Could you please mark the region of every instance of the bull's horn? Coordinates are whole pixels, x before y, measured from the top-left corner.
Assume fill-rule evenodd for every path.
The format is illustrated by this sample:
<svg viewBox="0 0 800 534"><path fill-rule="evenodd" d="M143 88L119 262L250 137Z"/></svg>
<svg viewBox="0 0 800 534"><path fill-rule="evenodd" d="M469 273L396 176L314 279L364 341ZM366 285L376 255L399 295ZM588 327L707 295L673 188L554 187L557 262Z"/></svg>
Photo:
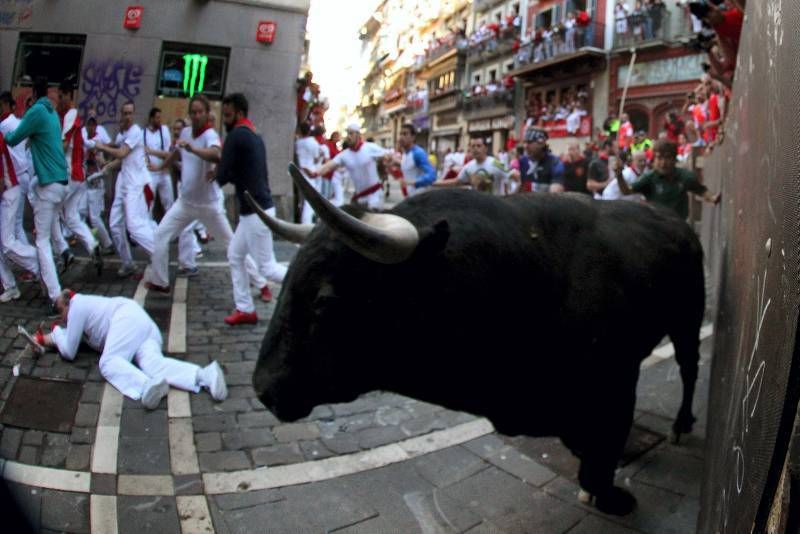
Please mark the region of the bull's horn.
<svg viewBox="0 0 800 534"><path fill-rule="evenodd" d="M291 242L303 244L313 229L314 225L290 223L277 218L274 218L267 214L253 198L249 192L245 190L244 195L247 201L259 217L270 230L275 234Z"/></svg>
<svg viewBox="0 0 800 534"><path fill-rule="evenodd" d="M404 218L395 215L370 213L365 214L362 219L358 219L335 207L316 190L305 177L298 167L290 162L289 172L296 185L313 208L319 218L329 226L346 245L363 256L378 263L393 264L401 262L411 256L419 241L419 234L414 225Z"/></svg>

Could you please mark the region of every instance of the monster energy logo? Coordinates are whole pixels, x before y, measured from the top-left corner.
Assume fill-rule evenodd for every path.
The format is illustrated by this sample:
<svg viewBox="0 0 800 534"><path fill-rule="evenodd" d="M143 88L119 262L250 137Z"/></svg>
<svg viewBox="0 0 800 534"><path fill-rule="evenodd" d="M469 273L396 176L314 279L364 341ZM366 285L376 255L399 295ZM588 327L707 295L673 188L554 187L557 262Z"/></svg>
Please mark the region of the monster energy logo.
<svg viewBox="0 0 800 534"><path fill-rule="evenodd" d="M184 66L183 89L184 93L188 93L190 97L194 96L195 92L200 93L203 91L206 68L208 61L207 55L191 54L186 54L183 56L184 62Z"/></svg>

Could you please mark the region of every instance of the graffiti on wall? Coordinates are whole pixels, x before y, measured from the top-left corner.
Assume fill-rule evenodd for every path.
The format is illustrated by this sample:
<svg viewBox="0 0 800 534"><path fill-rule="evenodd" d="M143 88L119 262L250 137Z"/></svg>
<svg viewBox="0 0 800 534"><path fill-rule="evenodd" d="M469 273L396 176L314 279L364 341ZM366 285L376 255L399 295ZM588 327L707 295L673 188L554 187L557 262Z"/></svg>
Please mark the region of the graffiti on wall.
<svg viewBox="0 0 800 534"><path fill-rule="evenodd" d="M79 109L81 116L86 117L90 109L94 108L98 124L117 124L119 117L119 109L127 101L136 101L136 97L140 94L143 69L142 66L123 60L107 59L109 60L93 60L86 62L81 75Z"/></svg>
<svg viewBox="0 0 800 534"><path fill-rule="evenodd" d="M30 28L32 24L33 14L33 0L0 0L0 28L4 29L23 28Z"/></svg>

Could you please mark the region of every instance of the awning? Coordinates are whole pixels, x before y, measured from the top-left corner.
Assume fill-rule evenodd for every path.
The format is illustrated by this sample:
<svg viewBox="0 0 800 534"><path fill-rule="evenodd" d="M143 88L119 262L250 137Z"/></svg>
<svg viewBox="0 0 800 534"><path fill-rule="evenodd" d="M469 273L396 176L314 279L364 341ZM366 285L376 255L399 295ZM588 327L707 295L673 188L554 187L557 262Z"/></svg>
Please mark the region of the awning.
<svg viewBox="0 0 800 534"><path fill-rule="evenodd" d="M462 127L454 127L452 128L439 128L435 131L430 134L432 137L449 136L459 136L461 133Z"/></svg>

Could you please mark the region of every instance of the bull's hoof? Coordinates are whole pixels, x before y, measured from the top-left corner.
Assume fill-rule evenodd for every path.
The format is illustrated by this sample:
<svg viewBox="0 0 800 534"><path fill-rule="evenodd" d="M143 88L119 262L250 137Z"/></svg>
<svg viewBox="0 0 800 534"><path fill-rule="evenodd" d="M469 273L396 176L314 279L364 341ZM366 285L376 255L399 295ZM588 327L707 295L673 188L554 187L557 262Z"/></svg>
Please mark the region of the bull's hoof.
<svg viewBox="0 0 800 534"><path fill-rule="evenodd" d="M679 444L682 434L686 434L691 433L696 418L691 414L686 417L678 417L672 426L669 438L670 443L675 444Z"/></svg>
<svg viewBox="0 0 800 534"><path fill-rule="evenodd" d="M632 512L636 505L636 499L631 493L624 489L619 487L613 486L607 491L601 494L596 495L594 501L595 507L600 511L607 514L622 516Z"/></svg>

